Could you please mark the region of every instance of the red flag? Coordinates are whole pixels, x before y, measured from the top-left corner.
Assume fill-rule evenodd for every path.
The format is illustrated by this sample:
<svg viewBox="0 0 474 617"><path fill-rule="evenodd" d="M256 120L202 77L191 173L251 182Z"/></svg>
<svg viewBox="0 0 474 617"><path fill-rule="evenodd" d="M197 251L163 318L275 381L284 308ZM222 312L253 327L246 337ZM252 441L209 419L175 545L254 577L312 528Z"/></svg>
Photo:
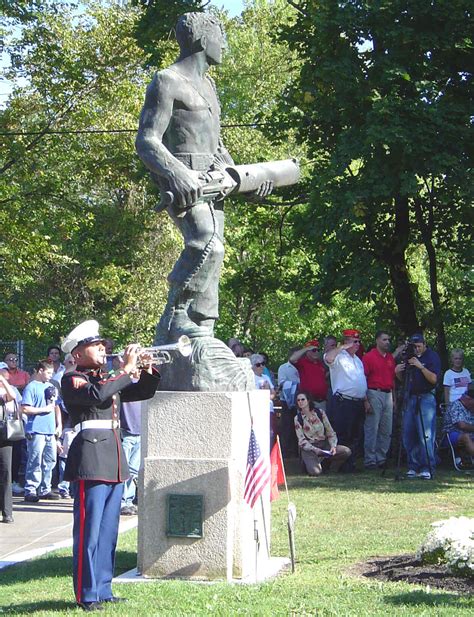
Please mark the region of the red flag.
<svg viewBox="0 0 474 617"><path fill-rule="evenodd" d="M271 471L271 477L270 498L271 502L279 497L279 493L278 486L284 483L283 462L281 457L281 453L278 441L276 441L271 451L270 457Z"/></svg>

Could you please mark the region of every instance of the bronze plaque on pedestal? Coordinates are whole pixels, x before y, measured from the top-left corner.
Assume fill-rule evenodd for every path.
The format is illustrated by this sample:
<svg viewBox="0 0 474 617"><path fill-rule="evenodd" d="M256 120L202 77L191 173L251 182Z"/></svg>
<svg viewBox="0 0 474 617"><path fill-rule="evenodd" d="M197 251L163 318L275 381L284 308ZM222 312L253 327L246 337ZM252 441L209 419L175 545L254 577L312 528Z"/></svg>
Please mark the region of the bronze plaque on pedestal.
<svg viewBox="0 0 474 617"><path fill-rule="evenodd" d="M203 538L203 495L179 494L167 494L167 536L185 537L194 538Z"/></svg>

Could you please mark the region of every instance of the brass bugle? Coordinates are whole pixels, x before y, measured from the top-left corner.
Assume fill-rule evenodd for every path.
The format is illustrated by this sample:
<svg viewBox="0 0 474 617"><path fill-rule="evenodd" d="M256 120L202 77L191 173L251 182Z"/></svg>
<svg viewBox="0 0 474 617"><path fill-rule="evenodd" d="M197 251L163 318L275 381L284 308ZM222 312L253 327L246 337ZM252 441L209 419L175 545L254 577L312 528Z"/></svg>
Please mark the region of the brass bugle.
<svg viewBox="0 0 474 617"><path fill-rule="evenodd" d="M182 335L176 343L158 346L146 347L138 347L138 359L137 366L140 368L149 364L158 365L172 362L172 353L176 352L184 357L188 357L192 351L191 341L186 335ZM125 350L121 350L115 354L111 354L106 357L122 356ZM146 361L141 361L141 356L145 356L147 357Z"/></svg>

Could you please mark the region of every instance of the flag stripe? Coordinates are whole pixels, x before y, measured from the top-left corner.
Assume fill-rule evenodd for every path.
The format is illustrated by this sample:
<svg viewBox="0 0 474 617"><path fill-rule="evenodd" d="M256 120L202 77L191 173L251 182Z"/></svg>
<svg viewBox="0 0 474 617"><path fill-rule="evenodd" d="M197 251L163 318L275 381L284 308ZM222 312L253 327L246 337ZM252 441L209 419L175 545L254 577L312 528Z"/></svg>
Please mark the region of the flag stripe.
<svg viewBox="0 0 474 617"><path fill-rule="evenodd" d="M268 482L270 481L270 468L266 460L262 455L252 427L251 431L248 450L246 474L244 486L244 499L252 508Z"/></svg>
<svg viewBox="0 0 474 617"><path fill-rule="evenodd" d="M264 471L257 477L253 478L252 482L247 486L247 490L244 494L244 498L245 498L249 497L252 493L256 491L261 482L265 483L269 480L269 476Z"/></svg>

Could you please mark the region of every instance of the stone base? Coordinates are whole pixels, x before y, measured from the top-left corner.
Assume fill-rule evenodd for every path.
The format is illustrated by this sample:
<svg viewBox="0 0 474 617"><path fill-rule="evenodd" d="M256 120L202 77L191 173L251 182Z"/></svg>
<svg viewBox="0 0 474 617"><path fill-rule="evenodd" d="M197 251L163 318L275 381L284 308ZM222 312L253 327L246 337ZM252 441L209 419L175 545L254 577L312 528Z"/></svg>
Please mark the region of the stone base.
<svg viewBox="0 0 474 617"><path fill-rule="evenodd" d="M143 576L153 578L174 578L196 580L257 580L259 572L267 572L270 555L270 505L268 484L252 510L243 498L248 449L252 418L256 439L269 464L269 391L218 393L194 392L158 392L150 402L148 411L142 419L142 450L143 462L139 478L138 570ZM199 495L203 498L202 537L181 537L169 534L168 521L168 496Z"/></svg>
<svg viewBox="0 0 474 617"><path fill-rule="evenodd" d="M226 582L233 584L256 584L271 580L280 574L290 570L291 566L291 562L290 558L274 557L269 559L261 570L257 572L253 578L248 577L243 579L232 579ZM157 580L169 580L170 577L160 577L152 578L146 577L140 574L137 568L134 568L113 579L112 583L153 583ZM195 578L187 579L180 577L184 582L200 583L205 584L210 584L222 582L218 580L211 581L207 580L196 580Z"/></svg>
<svg viewBox="0 0 474 617"><path fill-rule="evenodd" d="M220 340L212 337L191 338L192 353L188 356L184 357L176 353L172 354L173 362L160 367L161 380L160 385L160 391L209 392L224 392L247 391L255 389L255 381L249 360L245 358L236 358L230 349Z"/></svg>

